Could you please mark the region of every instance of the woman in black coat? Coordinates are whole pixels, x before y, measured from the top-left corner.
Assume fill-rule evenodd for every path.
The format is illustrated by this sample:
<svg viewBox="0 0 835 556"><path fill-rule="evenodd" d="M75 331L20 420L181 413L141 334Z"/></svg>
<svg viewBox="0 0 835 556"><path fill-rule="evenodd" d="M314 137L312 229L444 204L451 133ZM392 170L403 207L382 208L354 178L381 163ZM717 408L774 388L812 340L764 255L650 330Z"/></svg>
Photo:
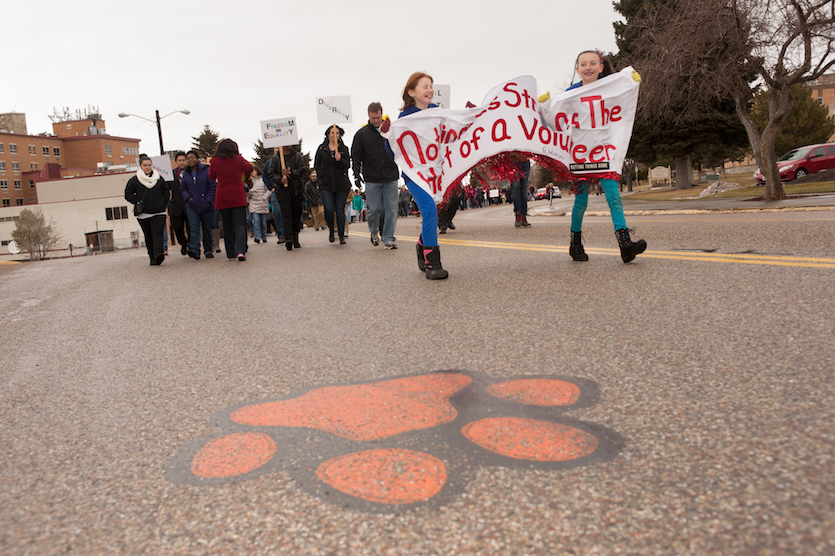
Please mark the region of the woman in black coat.
<svg viewBox="0 0 835 556"><path fill-rule="evenodd" d="M164 243L163 234L166 223L166 208L169 201L170 189L168 183L153 167L151 158L142 153L139 158L140 167L136 174L127 182L125 190L125 199L135 205L134 213L144 233L146 246L150 260L150 265L160 265L164 260Z"/></svg>
<svg viewBox="0 0 835 556"><path fill-rule="evenodd" d="M324 207L325 220L329 228L329 241L334 243L334 214L336 217L336 222L340 244L345 244L345 206L351 186L348 176L348 170L350 166L350 159L349 150L342 140L344 129L334 125L329 127L325 133L326 138L316 151L314 163L314 168L318 176L320 193Z"/></svg>

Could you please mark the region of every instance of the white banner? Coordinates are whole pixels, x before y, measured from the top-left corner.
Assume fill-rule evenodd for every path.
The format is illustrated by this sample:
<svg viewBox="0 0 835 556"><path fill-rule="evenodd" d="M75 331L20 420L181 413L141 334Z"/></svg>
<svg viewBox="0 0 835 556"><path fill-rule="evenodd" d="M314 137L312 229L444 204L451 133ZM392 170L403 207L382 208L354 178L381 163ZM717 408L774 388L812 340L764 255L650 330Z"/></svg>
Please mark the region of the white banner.
<svg viewBox="0 0 835 556"><path fill-rule="evenodd" d="M561 94L541 105L537 101L537 84L532 76L523 76L506 82L492 89L479 107L455 110L427 109L393 121L385 136L389 141L398 165L410 179L433 196L437 204L441 201L445 190L482 160L500 153L518 151L549 158L564 166L576 176L599 177L603 175L620 174L628 146L634 121L639 85L633 78L633 71L631 67L597 82Z"/></svg>
<svg viewBox="0 0 835 556"><path fill-rule="evenodd" d="M341 124L352 123L352 113L350 96L333 96L331 97L319 97L316 99L318 123L322 125Z"/></svg>
<svg viewBox="0 0 835 556"><path fill-rule="evenodd" d="M286 117L263 121L260 121L260 137L265 148L270 148L288 145L294 145L299 143L298 130L295 117Z"/></svg>

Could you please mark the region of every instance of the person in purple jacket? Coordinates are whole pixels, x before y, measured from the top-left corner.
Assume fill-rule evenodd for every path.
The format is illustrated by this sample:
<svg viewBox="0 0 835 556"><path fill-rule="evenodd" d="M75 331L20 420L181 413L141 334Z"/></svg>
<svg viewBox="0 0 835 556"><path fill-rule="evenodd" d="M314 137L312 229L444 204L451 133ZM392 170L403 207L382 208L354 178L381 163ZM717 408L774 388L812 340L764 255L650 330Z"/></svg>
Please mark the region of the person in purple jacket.
<svg viewBox="0 0 835 556"><path fill-rule="evenodd" d="M199 162L199 154L194 150L190 150L186 156L186 168L181 172L180 190L185 201L190 230L188 255L196 260L200 260L200 239L202 234L203 242L203 250L206 258L213 258L212 219L214 212L214 201L217 183L209 178L209 166Z"/></svg>

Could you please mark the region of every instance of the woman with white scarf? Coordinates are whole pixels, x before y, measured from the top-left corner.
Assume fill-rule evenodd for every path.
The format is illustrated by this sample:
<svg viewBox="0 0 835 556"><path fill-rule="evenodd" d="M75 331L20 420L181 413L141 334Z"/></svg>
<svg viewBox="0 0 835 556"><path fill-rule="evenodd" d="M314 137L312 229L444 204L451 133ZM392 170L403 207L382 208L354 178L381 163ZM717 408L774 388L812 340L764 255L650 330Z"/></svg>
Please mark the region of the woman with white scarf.
<svg viewBox="0 0 835 556"><path fill-rule="evenodd" d="M144 233L146 246L150 260L150 265L160 265L164 260L164 243L163 234L166 223L166 209L169 199L170 189L168 184L153 167L151 158L142 153L139 158L140 168L132 178L128 181L125 190L125 199L135 205L134 213Z"/></svg>

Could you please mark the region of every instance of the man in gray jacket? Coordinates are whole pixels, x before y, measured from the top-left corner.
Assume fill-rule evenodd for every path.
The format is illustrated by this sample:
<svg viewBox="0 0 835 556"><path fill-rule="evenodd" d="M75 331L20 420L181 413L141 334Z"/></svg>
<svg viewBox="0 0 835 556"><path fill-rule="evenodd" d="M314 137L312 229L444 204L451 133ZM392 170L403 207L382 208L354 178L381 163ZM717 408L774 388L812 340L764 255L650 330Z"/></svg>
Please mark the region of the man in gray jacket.
<svg viewBox="0 0 835 556"><path fill-rule="evenodd" d="M399 171L395 163L387 140L380 135L379 128L383 120L382 105L375 101L368 106L369 122L355 134L351 148L352 167L356 186L361 189L364 180L367 209L367 219L372 242L375 246L379 244L378 233L381 215L383 219L382 238L386 249L397 249L394 235L398 213L398 185Z"/></svg>
<svg viewBox="0 0 835 556"><path fill-rule="evenodd" d="M304 193L304 197L307 201L309 205L312 219L314 224L315 229L317 232L320 228L324 230L326 226L324 220L323 205L319 188L317 171L313 170L310 175L310 180L305 184Z"/></svg>

